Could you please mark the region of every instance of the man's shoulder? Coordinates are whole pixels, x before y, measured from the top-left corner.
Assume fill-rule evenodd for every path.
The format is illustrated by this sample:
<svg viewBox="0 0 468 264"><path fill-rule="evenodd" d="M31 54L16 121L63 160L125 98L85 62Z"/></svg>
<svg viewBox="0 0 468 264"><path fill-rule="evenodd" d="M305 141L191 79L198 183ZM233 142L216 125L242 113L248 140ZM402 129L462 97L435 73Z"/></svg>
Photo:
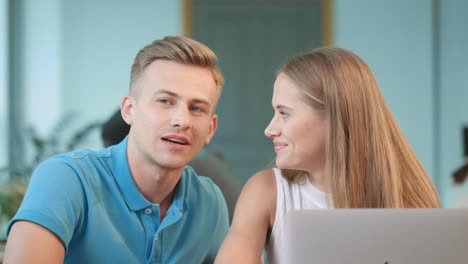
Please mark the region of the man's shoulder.
<svg viewBox="0 0 468 264"><path fill-rule="evenodd" d="M191 166L187 165L184 169L182 176L184 181L192 188L212 189L218 187L209 177L203 176L198 175L198 174Z"/></svg>
<svg viewBox="0 0 468 264"><path fill-rule="evenodd" d="M106 158L111 156L110 152L106 149L96 150L92 150L82 149L80 150L75 150L70 152L57 154L51 156L40 163L34 171L33 176L37 174L41 175L45 174L50 175L52 171L55 174L59 174L61 173L69 175L73 174L81 177L86 175L95 168L102 165L106 163Z"/></svg>
<svg viewBox="0 0 468 264"><path fill-rule="evenodd" d="M224 199L221 191L219 187L215 184L213 180L208 177L204 176L199 176L193 168L187 165L183 173L182 178L186 189L186 193L189 199L195 198L195 200L202 199L206 199L214 201L220 199Z"/></svg>
<svg viewBox="0 0 468 264"><path fill-rule="evenodd" d="M82 149L74 150L69 152L56 154L51 156L44 161L44 163L54 163L59 162L67 163L71 165L76 164L80 161L93 160L98 160L102 158L106 158L111 157L111 153L108 148L98 150Z"/></svg>
<svg viewBox="0 0 468 264"><path fill-rule="evenodd" d="M97 158L95 159L101 158L110 157L111 153L110 148L102 148L97 150L85 149L79 149L71 151L66 153L58 154L51 157L56 157L75 160L91 158Z"/></svg>
<svg viewBox="0 0 468 264"><path fill-rule="evenodd" d="M184 196L185 201L193 213L190 214L193 221L205 221L205 225L207 221L213 224L218 223L223 223L218 230L222 230L221 226L225 227L227 231L229 220L227 205L224 197L220 189L210 178L203 176L198 176L196 172L188 165L184 170L181 183L183 184Z"/></svg>

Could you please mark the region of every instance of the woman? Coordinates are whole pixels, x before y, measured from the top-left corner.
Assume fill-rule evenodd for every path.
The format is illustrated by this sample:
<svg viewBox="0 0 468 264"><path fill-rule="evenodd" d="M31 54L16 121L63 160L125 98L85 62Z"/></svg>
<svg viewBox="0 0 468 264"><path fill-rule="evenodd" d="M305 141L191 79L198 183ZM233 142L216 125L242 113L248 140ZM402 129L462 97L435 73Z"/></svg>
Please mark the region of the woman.
<svg viewBox="0 0 468 264"><path fill-rule="evenodd" d="M276 113L265 131L266 136L273 139L277 168L257 172L244 186L238 201L231 229L217 256L216 263L261 263L262 252L265 247L269 263L284 263L284 235L285 215L289 210L320 208L423 208L440 207L439 198L429 177L411 149L393 117L368 66L355 54L339 48L320 48L292 58L279 69L275 83L272 103Z"/></svg>

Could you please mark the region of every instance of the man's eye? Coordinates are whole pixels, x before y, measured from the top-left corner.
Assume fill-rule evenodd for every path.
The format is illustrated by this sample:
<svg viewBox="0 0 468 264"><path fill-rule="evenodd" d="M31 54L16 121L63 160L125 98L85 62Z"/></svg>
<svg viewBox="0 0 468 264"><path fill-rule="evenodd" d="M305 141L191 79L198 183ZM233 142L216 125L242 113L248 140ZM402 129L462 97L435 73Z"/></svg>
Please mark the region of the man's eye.
<svg viewBox="0 0 468 264"><path fill-rule="evenodd" d="M170 101L168 99L162 98L161 99L157 99L157 102L164 104L170 104Z"/></svg>
<svg viewBox="0 0 468 264"><path fill-rule="evenodd" d="M200 107L196 106L193 106L192 109L192 111L199 112L204 112L204 109Z"/></svg>

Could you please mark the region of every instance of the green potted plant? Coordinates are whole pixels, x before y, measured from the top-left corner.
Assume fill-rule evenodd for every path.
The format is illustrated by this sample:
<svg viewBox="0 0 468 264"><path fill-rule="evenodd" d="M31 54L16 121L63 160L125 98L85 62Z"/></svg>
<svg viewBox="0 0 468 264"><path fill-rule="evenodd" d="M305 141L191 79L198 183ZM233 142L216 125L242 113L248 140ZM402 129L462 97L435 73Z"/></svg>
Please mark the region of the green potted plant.
<svg viewBox="0 0 468 264"><path fill-rule="evenodd" d="M92 122L80 128L69 137L65 139L66 128L70 126L72 120L76 120L74 115L70 114L65 116L54 127L49 135L45 136L41 136L34 128L30 128L25 131L24 138L26 144L31 150L32 154L32 158L21 167L17 168L13 168L9 167L0 169L0 176L9 178L10 180L2 184L0 188L0 233L0 238L5 239L4 229L9 220L15 215L23 199L31 175L34 169L45 159L54 154L71 151L84 141L91 132L101 127L102 122Z"/></svg>

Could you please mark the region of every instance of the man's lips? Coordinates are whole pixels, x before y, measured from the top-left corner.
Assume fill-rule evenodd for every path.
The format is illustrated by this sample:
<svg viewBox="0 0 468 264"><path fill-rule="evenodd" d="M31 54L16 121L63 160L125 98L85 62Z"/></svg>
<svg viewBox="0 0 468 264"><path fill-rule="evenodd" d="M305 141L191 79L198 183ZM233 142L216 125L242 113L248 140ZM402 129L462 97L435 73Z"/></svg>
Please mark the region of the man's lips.
<svg viewBox="0 0 468 264"><path fill-rule="evenodd" d="M190 145L191 143L188 137L182 135L176 134L168 134L161 137L162 140L177 144L184 145Z"/></svg>

